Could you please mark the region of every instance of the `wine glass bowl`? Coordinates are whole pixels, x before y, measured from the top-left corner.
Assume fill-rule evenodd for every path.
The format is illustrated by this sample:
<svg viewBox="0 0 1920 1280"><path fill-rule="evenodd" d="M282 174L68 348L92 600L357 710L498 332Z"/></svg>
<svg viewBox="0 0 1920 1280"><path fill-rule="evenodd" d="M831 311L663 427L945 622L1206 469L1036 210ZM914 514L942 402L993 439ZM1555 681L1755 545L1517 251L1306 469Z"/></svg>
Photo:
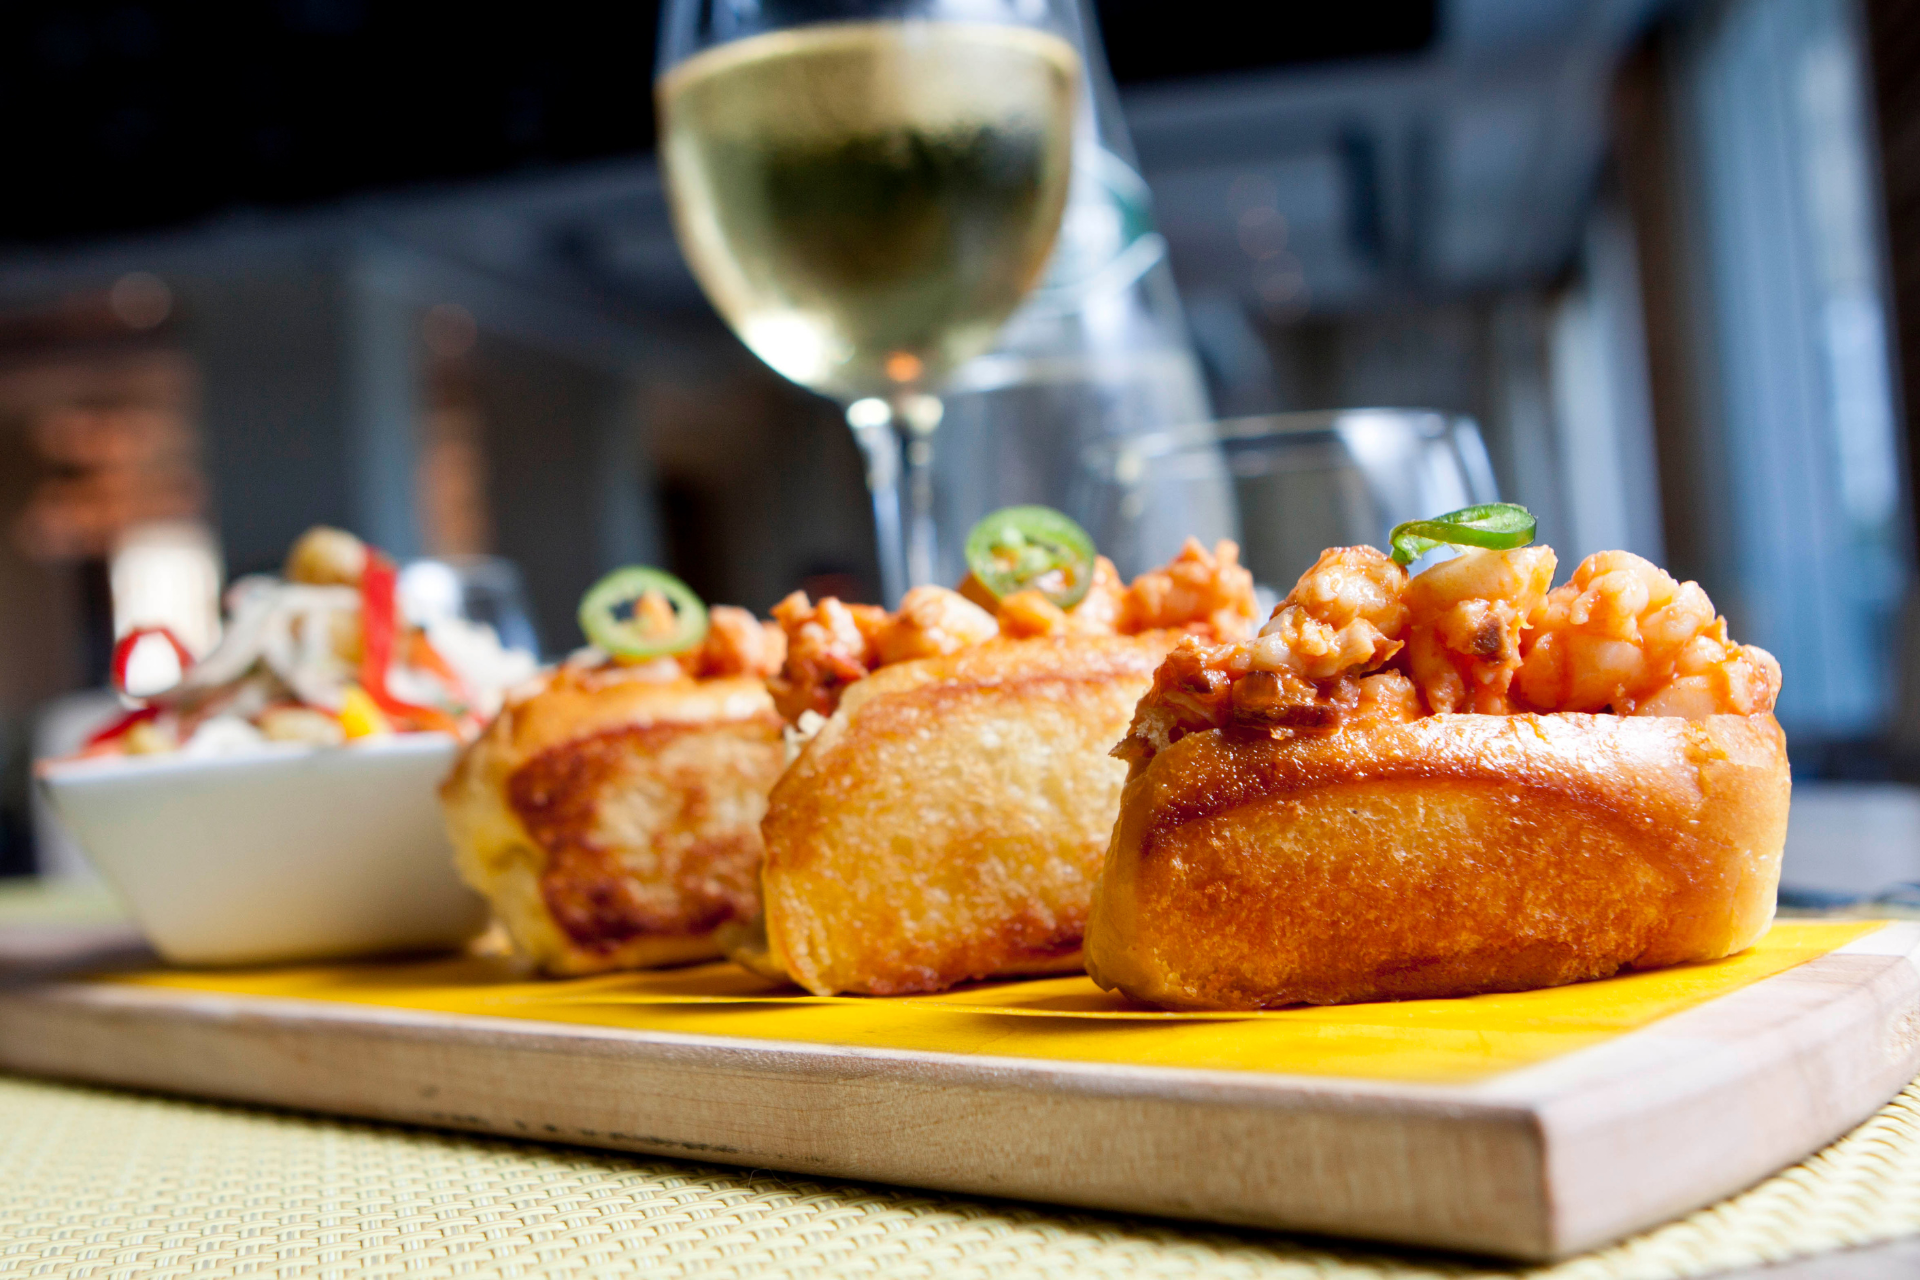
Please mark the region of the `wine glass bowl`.
<svg viewBox="0 0 1920 1280"><path fill-rule="evenodd" d="M1065 209L1083 72L1071 0L785 0L671 0L664 14L658 97L662 159L676 231L693 271L717 309L746 345L778 373L841 402L868 457L888 600L932 573L930 437L940 418L937 389L953 367L991 347L1002 325L1044 273ZM905 473L907 504L900 512L898 484Z"/></svg>
<svg viewBox="0 0 1920 1280"><path fill-rule="evenodd" d="M1047 32L965 24L835 23L714 48L668 71L660 90L674 213L696 275L741 339L779 373L810 388L851 400L937 383L952 367L990 346L1000 326L1039 278L1056 235L1065 198L1076 66L1071 45Z"/></svg>

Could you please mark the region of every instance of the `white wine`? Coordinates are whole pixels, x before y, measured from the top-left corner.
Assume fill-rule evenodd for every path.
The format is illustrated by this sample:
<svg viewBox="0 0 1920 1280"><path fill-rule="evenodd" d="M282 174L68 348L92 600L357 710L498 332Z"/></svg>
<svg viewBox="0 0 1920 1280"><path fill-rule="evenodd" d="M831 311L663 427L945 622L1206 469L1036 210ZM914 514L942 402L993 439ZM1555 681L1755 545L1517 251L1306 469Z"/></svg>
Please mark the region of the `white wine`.
<svg viewBox="0 0 1920 1280"><path fill-rule="evenodd" d="M922 21L831 24L776 32L713 48L673 68L658 85L664 158L677 232L698 279L730 325L763 360L793 381L846 399L934 385L951 367L991 346L999 327L1039 278L1057 235L1069 182L1080 59L1066 40L1027 28Z"/></svg>

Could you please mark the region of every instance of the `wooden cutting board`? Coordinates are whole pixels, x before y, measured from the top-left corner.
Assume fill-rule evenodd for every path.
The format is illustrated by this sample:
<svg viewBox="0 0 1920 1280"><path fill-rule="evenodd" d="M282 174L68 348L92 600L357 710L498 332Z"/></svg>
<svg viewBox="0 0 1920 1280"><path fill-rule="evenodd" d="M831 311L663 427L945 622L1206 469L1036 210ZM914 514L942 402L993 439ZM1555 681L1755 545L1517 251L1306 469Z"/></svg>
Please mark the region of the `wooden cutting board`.
<svg viewBox="0 0 1920 1280"><path fill-rule="evenodd" d="M1129 1008L1077 978L988 986L920 1000L818 1000L784 993L730 966L540 983L483 958L202 975L152 970L83 978L0 947L15 965L0 983L0 1067L43 1075L796 1172L1245 1225L1345 1235L1543 1261L1590 1249L1726 1196L1813 1152L1871 1114L1920 1071L1920 924L1783 923L1757 950L1727 961L1518 995L1223 1017L1155 1014Z"/></svg>

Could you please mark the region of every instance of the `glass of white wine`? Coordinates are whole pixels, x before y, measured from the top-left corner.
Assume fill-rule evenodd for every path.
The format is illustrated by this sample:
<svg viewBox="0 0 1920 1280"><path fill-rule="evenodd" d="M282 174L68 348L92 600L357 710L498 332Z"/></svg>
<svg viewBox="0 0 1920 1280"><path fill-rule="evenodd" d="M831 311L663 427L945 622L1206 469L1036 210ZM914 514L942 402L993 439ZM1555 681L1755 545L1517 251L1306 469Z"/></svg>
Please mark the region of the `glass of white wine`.
<svg viewBox="0 0 1920 1280"><path fill-rule="evenodd" d="M1001 326L1042 275L1059 230L1069 184L1082 58L1077 8L1068 0L669 0L663 15L657 98L663 163L678 238L702 287L746 346L786 378L839 400L866 456L887 603L934 576L932 436L941 416L939 385L952 368L991 347Z"/></svg>

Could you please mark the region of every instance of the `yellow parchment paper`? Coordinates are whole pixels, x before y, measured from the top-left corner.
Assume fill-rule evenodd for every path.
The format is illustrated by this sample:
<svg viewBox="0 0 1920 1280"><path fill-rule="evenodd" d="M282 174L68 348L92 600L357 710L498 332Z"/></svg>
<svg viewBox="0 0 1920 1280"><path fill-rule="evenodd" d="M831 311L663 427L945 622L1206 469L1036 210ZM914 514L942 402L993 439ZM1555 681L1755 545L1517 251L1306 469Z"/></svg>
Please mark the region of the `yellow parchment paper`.
<svg viewBox="0 0 1920 1280"><path fill-rule="evenodd" d="M883 998L804 996L725 962L657 972L558 980L531 979L510 961L481 957L223 971L164 970L106 975L101 981L206 994L319 1001L516 1019L776 1041L1066 1061L1423 1082L1468 1081L1538 1062L1623 1034L1814 959L1884 925L1881 921L1779 922L1757 946L1728 959L1531 992L1452 999L1281 1010L1250 1014L1190 1014L1149 1011L1099 989L1084 976L979 984L929 997Z"/></svg>

